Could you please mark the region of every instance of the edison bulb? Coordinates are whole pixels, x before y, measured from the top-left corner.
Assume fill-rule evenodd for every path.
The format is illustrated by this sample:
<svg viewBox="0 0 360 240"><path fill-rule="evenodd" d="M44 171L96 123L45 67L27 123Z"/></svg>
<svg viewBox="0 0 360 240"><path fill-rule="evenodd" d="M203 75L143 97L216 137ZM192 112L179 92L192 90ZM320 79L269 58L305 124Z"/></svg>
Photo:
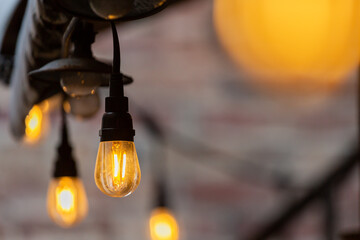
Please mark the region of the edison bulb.
<svg viewBox="0 0 360 240"><path fill-rule="evenodd" d="M40 138L42 133L43 119L43 112L41 108L37 105L35 105L30 111L28 115L26 116L25 121L25 141L30 142L30 143L38 141Z"/></svg>
<svg viewBox="0 0 360 240"><path fill-rule="evenodd" d="M163 208L158 208L153 211L151 215L149 223L150 231L151 236L152 240L178 240L179 236L179 229L176 220L170 211L166 208L162 207Z"/></svg>
<svg viewBox="0 0 360 240"><path fill-rule="evenodd" d="M99 76L99 74L90 73L84 72L65 72L67 73L63 73L60 82L63 91L72 97L79 97L94 94L96 89L101 85L101 79L105 76Z"/></svg>
<svg viewBox="0 0 360 240"><path fill-rule="evenodd" d="M124 16L129 12L132 10L134 1L135 0L90 0L90 6L94 13L101 17L105 19L112 20L117 19Z"/></svg>
<svg viewBox="0 0 360 240"><path fill-rule="evenodd" d="M49 185L47 201L47 207L48 213L51 219L58 225L64 228L70 227L80 222L87 214L88 208L88 204L86 194L81 180L75 177L59 177L52 180Z"/></svg>
<svg viewBox="0 0 360 240"><path fill-rule="evenodd" d="M141 175L139 164L134 142L128 141L106 141L104 142L100 142L94 174L96 184L99 189L105 194L112 197L124 197L129 195L134 192L140 183Z"/></svg>

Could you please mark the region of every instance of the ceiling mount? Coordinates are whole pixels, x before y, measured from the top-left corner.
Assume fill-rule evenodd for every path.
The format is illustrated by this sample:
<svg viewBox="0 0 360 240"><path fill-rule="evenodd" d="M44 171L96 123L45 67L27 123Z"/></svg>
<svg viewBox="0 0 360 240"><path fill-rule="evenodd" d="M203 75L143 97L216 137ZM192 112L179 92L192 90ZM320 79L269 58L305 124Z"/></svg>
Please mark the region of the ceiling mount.
<svg viewBox="0 0 360 240"><path fill-rule="evenodd" d="M165 8L170 0L134 0L133 8L125 15L117 19L111 19L117 21L126 21L139 19L147 17L159 12ZM74 16L87 19L101 21L106 21L106 20L96 15L92 10L89 4L89 0L50 0L57 6L66 12Z"/></svg>

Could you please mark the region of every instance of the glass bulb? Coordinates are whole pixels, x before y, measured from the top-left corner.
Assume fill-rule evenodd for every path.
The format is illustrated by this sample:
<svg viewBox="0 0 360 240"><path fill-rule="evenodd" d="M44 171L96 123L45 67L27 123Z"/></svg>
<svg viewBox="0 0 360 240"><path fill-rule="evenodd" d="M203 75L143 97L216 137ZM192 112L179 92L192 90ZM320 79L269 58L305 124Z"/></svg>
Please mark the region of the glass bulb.
<svg viewBox="0 0 360 240"><path fill-rule="evenodd" d="M149 223L151 238L153 240L177 240L179 237L179 232L178 225L176 221L176 220L172 214L167 208L163 207L154 210L151 215Z"/></svg>
<svg viewBox="0 0 360 240"><path fill-rule="evenodd" d="M88 204L86 194L81 180L75 177L62 177L58 178L55 178L50 182L48 190L47 205L48 213L51 219L57 224L62 227L67 228L72 226L80 222L87 214L88 208Z"/></svg>
<svg viewBox="0 0 360 240"><path fill-rule="evenodd" d="M69 98L64 102L63 107L66 113L72 114L74 116L78 119L87 119L93 117L98 111L100 107L100 101L98 93L94 93L96 94L73 98Z"/></svg>
<svg viewBox="0 0 360 240"><path fill-rule="evenodd" d="M36 142L40 139L42 131L43 119L43 114L42 110L38 105L34 105L25 119L25 141L31 143Z"/></svg>
<svg viewBox="0 0 360 240"><path fill-rule="evenodd" d="M65 72L67 73L63 73L60 82L63 91L72 97L79 97L94 94L97 87L98 88L101 84L101 78L105 76L99 76L99 74L95 74L90 72Z"/></svg>
<svg viewBox="0 0 360 240"><path fill-rule="evenodd" d="M97 187L105 194L112 197L124 197L129 195L134 192L140 183L141 175L139 164L134 142L128 141L108 141L104 142L100 142L95 169L95 173L94 176Z"/></svg>
<svg viewBox="0 0 360 240"><path fill-rule="evenodd" d="M359 61L359 54L360 24L358 20L360 8L355 6L359 4L358 0L339 1L327 0L316 1L310 0L273 0L269 1L261 0L214 0L214 20L216 31L221 43L233 60L237 63L246 79L260 89L277 94L284 93L292 96L299 95L304 99L312 95L319 96L333 91L341 85L358 65Z"/></svg>
<svg viewBox="0 0 360 240"><path fill-rule="evenodd" d="M90 0L90 6L94 13L101 17L105 19L112 20L117 19L124 16L129 12L132 10L133 6L134 0L105 0L107 1L101 0Z"/></svg>

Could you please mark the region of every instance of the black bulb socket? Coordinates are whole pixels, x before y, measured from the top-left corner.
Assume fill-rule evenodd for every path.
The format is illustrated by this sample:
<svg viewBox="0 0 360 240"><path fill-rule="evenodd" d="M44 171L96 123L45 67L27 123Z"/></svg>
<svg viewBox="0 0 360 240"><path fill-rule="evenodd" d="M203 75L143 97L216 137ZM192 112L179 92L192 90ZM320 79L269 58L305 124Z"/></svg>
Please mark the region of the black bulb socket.
<svg viewBox="0 0 360 240"><path fill-rule="evenodd" d="M133 128L133 123L131 115L128 112L128 98L124 96L123 87L123 76L120 72L120 74L112 74L110 82L110 96L105 99L105 112L102 119L102 126L99 132L100 140L101 142L108 141L134 141L135 131Z"/></svg>
<svg viewBox="0 0 360 240"><path fill-rule="evenodd" d="M78 174L76 164L72 155L72 148L69 146L67 146L62 145L58 147L58 153L57 158L55 164L55 170L53 176L54 178L65 177L78 177Z"/></svg>
<svg viewBox="0 0 360 240"><path fill-rule="evenodd" d="M168 198L166 193L165 184L161 183L158 183L157 186L157 196L155 204L155 207L162 207L166 208L169 207L168 204Z"/></svg>

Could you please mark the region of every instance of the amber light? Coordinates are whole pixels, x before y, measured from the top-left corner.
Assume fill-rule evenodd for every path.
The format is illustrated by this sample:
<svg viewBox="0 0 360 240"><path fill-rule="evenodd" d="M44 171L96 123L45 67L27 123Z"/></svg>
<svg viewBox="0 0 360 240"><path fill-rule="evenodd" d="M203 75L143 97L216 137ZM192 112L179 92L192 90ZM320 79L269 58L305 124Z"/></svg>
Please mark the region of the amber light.
<svg viewBox="0 0 360 240"><path fill-rule="evenodd" d="M319 92L332 90L341 84L358 64L360 23L359 19L360 1L356 0L242 0L215 0L214 11L214 22L220 41L231 57L250 77L257 87L280 91L284 90L296 93L315 91Z"/></svg>
<svg viewBox="0 0 360 240"><path fill-rule="evenodd" d="M164 207L161 207L154 210L151 215L149 223L151 238L153 240L178 240L179 236L179 229L176 220L172 214L168 209Z"/></svg>
<svg viewBox="0 0 360 240"><path fill-rule="evenodd" d="M96 163L94 176L97 187L105 194L112 197L124 197L129 195L135 191L139 184L141 179L141 173L134 142L126 141L108 141L104 142L100 142L98 154Z"/></svg>
<svg viewBox="0 0 360 240"><path fill-rule="evenodd" d="M60 226L66 228L73 226L81 221L87 214L88 208L88 204L85 191L81 180L76 177L61 177L59 178L55 178L50 182L48 192L47 207L49 215L54 222Z"/></svg>
<svg viewBox="0 0 360 240"><path fill-rule="evenodd" d="M35 105L30 111L28 115L26 116L25 121L25 138L26 142L32 143L33 142L37 142L40 138L42 133L43 123L43 112L39 105Z"/></svg>

